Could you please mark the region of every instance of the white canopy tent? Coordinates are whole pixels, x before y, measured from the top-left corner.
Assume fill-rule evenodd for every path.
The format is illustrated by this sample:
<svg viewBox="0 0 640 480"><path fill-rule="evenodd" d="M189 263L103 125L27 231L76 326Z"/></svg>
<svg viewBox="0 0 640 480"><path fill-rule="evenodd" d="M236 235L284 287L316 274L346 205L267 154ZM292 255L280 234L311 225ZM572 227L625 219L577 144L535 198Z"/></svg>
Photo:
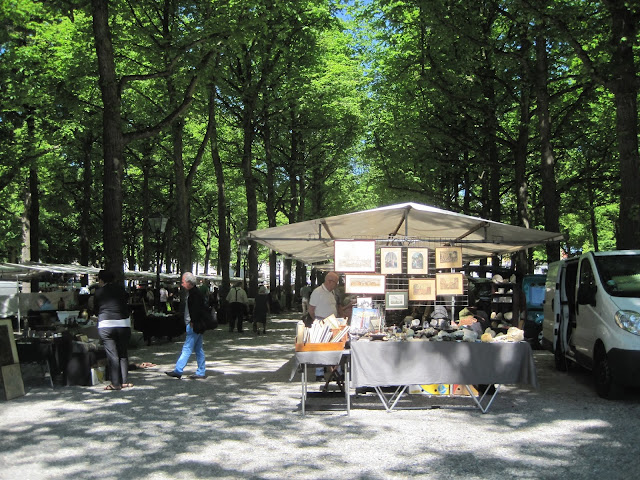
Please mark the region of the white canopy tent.
<svg viewBox="0 0 640 480"><path fill-rule="evenodd" d="M530 229L496 222L415 203L402 203L358 212L311 220L248 232L248 238L290 258L314 265L319 265L333 261L334 253L334 240L359 239L375 239L378 246L406 245L419 244L434 247L448 245L462 247L463 261L467 262L471 260L509 253L563 239L563 234Z"/></svg>
<svg viewBox="0 0 640 480"><path fill-rule="evenodd" d="M75 264L61 264L39 263L34 262L32 263L0 263L0 280L13 280L24 281L43 276L47 274L84 275L91 275L95 276L99 273L100 268ZM149 281L155 281L157 276L156 272L144 271L130 271L128 270L123 273L126 280ZM160 273L160 280L164 282L179 282L181 277L178 273ZM211 275L197 274L196 278L213 282L218 283L222 281L222 275ZM234 281L242 280L238 277L233 277L229 280Z"/></svg>

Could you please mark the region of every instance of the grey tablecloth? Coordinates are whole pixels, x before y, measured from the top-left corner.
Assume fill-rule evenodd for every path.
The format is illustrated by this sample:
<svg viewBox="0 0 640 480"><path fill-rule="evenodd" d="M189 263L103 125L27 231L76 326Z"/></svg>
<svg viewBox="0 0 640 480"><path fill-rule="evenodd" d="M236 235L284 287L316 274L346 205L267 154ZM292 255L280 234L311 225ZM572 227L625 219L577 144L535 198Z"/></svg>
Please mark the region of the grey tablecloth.
<svg viewBox="0 0 640 480"><path fill-rule="evenodd" d="M307 364L307 366L317 366L336 365L340 364L343 354L348 354L348 351L339 350L337 351L320 351L298 352L295 353L290 379L291 381L302 364Z"/></svg>
<svg viewBox="0 0 640 480"><path fill-rule="evenodd" d="M358 341L351 344L351 387L378 386L392 386L418 384L437 384L441 383L458 384L529 384L537 388L536 372L530 345L526 342L512 343L429 342L425 341L390 342L375 341Z"/></svg>

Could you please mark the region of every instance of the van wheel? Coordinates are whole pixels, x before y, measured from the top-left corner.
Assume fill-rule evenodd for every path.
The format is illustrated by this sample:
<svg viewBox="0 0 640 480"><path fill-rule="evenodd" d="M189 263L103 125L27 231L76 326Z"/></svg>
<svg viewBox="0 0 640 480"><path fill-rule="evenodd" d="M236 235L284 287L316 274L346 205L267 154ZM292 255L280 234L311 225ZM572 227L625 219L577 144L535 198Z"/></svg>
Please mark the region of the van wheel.
<svg viewBox="0 0 640 480"><path fill-rule="evenodd" d="M566 372L568 369L567 365L568 361L565 357L560 345L560 341L556 341L556 346L554 352L555 366L558 371Z"/></svg>
<svg viewBox="0 0 640 480"><path fill-rule="evenodd" d="M615 399L620 397L623 389L613 381L611 369L606 353L600 350L596 355L593 371L596 391L600 397L607 399Z"/></svg>

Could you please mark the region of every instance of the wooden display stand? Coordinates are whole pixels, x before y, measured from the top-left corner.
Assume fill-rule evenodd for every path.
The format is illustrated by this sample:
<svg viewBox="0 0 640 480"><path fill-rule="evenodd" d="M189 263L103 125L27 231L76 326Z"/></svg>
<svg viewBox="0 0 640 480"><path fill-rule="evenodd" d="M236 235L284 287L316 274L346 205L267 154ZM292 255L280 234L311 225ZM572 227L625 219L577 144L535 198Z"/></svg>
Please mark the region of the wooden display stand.
<svg viewBox="0 0 640 480"><path fill-rule="evenodd" d="M0 322L0 386L2 390L2 395L7 401L24 395L24 386L14 336L12 324L10 319L1 319Z"/></svg>

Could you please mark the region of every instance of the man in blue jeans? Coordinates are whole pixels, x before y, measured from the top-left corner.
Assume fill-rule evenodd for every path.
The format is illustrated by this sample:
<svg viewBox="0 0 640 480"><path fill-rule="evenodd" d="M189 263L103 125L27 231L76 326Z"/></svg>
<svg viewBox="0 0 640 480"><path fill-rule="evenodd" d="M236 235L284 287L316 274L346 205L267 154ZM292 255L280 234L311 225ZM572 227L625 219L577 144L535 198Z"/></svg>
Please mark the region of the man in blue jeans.
<svg viewBox="0 0 640 480"><path fill-rule="evenodd" d="M181 286L185 289L185 297L182 303L184 306L184 318L186 326L186 336L182 351L173 370L165 372L168 376L180 379L184 369L191 355L195 351L197 363L197 368L196 373L189 376L190 379L201 379L205 378L206 369L205 360L205 355L203 347L203 334L205 330L205 318L208 313L203 296L198 288L194 288L197 282L195 277L191 272L183 273Z"/></svg>

